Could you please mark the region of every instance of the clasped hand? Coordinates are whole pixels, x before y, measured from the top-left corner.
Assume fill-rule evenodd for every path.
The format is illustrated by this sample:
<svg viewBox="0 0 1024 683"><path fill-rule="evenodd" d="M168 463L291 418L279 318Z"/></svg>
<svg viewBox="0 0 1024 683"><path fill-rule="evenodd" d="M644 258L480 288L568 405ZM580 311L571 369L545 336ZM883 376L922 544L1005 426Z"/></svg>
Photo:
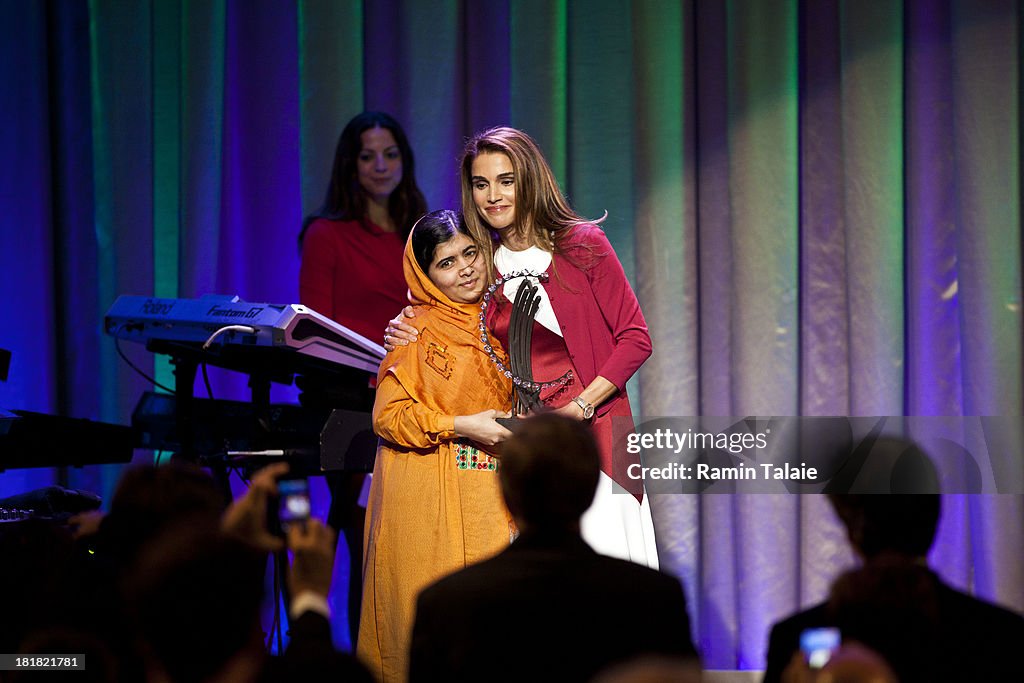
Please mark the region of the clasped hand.
<svg viewBox="0 0 1024 683"><path fill-rule="evenodd" d="M510 417L510 413L490 409L474 414L455 417L455 430L458 435L467 437L485 446L493 446L502 442L510 436L511 432L496 421L496 418Z"/></svg>

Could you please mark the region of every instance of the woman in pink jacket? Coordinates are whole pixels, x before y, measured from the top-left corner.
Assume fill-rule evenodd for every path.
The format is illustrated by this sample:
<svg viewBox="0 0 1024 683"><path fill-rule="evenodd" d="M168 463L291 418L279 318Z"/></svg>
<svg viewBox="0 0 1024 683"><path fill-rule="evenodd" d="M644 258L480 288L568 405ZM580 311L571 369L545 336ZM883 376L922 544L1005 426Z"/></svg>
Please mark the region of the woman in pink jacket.
<svg viewBox="0 0 1024 683"><path fill-rule="evenodd" d="M491 272L497 276L485 295L487 316L485 335L493 333L505 349L509 348L509 320L517 290L527 281L536 285L541 299L533 323L531 344L532 380L540 386L540 399L547 407L572 418L591 421L602 455L602 478L593 504L580 525L584 538L596 551L658 567L648 500L641 482L625 476L631 457L622 444L615 446L612 427L615 417L616 434L621 435L623 422L632 416L625 383L652 353L651 341L640 307L621 265L602 229L573 212L561 192L549 166L536 144L525 132L501 126L480 132L469 140L461 161L462 204L466 222L479 243L494 243ZM415 326L396 320L388 327L386 345L414 339ZM612 495L617 486L633 495Z"/></svg>

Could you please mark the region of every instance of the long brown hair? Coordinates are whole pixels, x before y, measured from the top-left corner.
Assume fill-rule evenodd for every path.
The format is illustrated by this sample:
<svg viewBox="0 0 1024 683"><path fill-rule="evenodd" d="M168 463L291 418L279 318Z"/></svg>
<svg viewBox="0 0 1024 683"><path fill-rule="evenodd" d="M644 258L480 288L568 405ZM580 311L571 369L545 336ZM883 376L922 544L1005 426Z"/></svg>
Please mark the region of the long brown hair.
<svg viewBox="0 0 1024 683"><path fill-rule="evenodd" d="M403 239L407 239L414 222L427 211L426 201L415 180L415 165L413 151L402 128L394 118L383 112L366 111L356 116L348 122L341 134L336 149L331 176L324 203L319 209L305 218L298 238L300 247L305 233L309 225L318 218L365 222L367 217L366 196L358 181L357 160L362 148L361 134L367 130L377 127L390 131L399 149L402 161L402 180L389 197L388 204L389 216Z"/></svg>
<svg viewBox="0 0 1024 683"><path fill-rule="evenodd" d="M478 243L489 244L499 240L499 236L481 217L473 199L472 166L477 156L487 153L499 153L507 156L513 168L515 187L515 209L513 230L524 235L531 234L538 245L552 253L562 252L561 245L574 227L584 223L599 223L604 219L586 220L573 210L559 188L553 172L536 143L526 132L508 127L494 127L475 134L466 144L461 161L461 195L464 220ZM485 249L489 278L493 273L493 252Z"/></svg>

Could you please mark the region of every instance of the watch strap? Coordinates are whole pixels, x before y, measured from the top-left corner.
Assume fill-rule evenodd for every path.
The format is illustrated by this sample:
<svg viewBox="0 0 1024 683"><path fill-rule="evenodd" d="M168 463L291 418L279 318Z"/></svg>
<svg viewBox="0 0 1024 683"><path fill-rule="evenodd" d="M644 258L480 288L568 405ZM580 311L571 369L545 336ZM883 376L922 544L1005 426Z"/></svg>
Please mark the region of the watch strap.
<svg viewBox="0 0 1024 683"><path fill-rule="evenodd" d="M580 397L582 396L575 396L572 400L575 404L579 406L583 412L584 419L589 419L593 417L594 413L594 406Z"/></svg>

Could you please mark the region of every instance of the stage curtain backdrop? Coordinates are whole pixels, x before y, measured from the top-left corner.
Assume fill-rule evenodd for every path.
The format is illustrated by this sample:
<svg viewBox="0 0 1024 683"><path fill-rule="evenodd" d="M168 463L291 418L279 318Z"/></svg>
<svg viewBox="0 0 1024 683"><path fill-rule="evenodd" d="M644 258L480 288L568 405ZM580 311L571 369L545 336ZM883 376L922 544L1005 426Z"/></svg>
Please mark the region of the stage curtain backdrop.
<svg viewBox="0 0 1024 683"><path fill-rule="evenodd" d="M15 353L8 382L0 384L0 405L126 423L139 394L150 386L118 358L101 316L119 293L189 298L216 291L263 303L297 300L297 233L303 216L321 202L337 137L347 118L364 109L385 109L405 124L415 150L417 176L432 209L458 205L456 161L465 136L488 125L521 126L539 140L575 208L603 224L639 294L656 350L633 383L643 415L1022 415L1020 104L1021 7L1011 0L707 0L667 1L271 0L1 0L0 91L5 124L0 131L0 294L5 305L0 345ZM815 495L664 496L654 501L662 567L684 579L699 644L711 668L761 668L770 623L819 598L852 557L825 500ZM1020 496L948 496L932 561L951 583L1024 610L1024 508ZM75 471L23 470L0 473L0 496L57 481L109 495L119 470L99 467ZM130 343L124 351L162 383L173 380L166 364ZM244 396L244 382L217 375L217 396Z"/></svg>

